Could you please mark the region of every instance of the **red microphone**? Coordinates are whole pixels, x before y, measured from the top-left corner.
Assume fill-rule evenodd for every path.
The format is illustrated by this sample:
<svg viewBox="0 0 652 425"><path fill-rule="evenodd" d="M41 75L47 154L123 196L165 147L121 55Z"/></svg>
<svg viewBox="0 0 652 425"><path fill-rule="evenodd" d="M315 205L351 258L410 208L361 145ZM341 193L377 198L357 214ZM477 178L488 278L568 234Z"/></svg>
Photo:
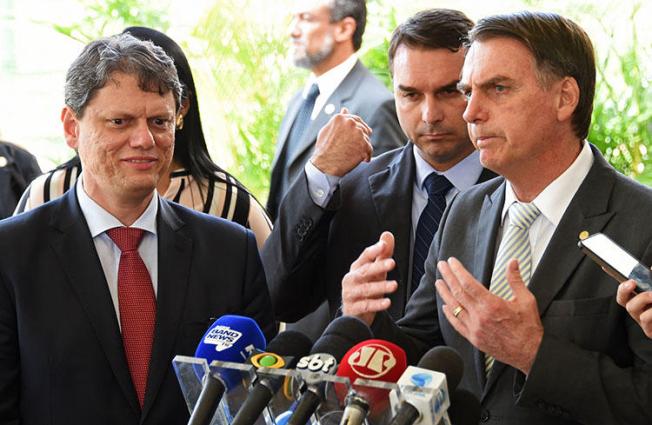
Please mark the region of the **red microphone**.
<svg viewBox="0 0 652 425"><path fill-rule="evenodd" d="M352 347L343 357L338 368L336 376L349 378L352 384L359 378L370 380L388 382L392 383L397 382L407 367L407 360L405 351L397 345L387 341L378 339L370 339L362 342ZM372 388L365 386L353 385L353 389L347 395L343 386L335 386L335 391L340 401L346 405L340 424L354 425L363 424L368 412L371 417L383 412L389 403L388 390L377 388Z"/></svg>

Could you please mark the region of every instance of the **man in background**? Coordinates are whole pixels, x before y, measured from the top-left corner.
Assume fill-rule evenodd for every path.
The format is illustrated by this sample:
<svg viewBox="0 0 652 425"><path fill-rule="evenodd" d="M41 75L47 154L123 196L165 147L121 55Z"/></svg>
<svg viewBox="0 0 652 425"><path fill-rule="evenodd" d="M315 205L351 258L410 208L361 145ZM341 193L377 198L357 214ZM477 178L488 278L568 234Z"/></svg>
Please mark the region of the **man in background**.
<svg viewBox="0 0 652 425"><path fill-rule="evenodd" d="M0 219L8 217L12 214L23 192L32 180L40 175L41 171L35 157L27 151L11 143L0 141Z"/></svg>
<svg viewBox="0 0 652 425"><path fill-rule="evenodd" d="M297 2L297 7L291 27L291 51L295 65L310 70L311 74L305 86L292 98L280 127L273 163L267 209L272 219L276 219L281 201L292 183L302 171L313 151L318 132L332 116L345 107L352 113L361 116L373 130L370 137L374 156L405 144L405 138L397 121L392 95L360 62L355 53L360 49L366 22L366 4L364 0L310 0Z"/></svg>
<svg viewBox="0 0 652 425"><path fill-rule="evenodd" d="M406 303L421 278L425 256L445 206L460 192L496 175L482 167L470 139L462 116L466 103L464 96L456 89L465 54L463 43L474 23L461 12L447 9L433 9L418 13L397 27L390 42L389 60L399 121L409 141L408 145L361 164L369 148L367 140L369 129L358 116L338 113L319 134L316 148L302 175L295 181L282 204L276 225L262 252L273 302L280 319L297 323L287 325L316 338L336 313L341 303L341 280L364 247L374 242L384 230L391 230L397 237L397 247L394 254L397 266L392 275L402 284L391 296L390 316L395 319L402 317Z"/></svg>

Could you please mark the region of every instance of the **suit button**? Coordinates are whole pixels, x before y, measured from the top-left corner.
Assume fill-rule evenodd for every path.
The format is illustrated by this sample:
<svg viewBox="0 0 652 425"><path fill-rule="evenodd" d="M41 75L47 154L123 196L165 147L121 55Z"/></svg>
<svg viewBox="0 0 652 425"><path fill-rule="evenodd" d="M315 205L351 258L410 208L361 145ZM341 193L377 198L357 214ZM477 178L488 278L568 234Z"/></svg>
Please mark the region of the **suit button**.
<svg viewBox="0 0 652 425"><path fill-rule="evenodd" d="M490 418L490 413L489 411L485 409L486 410L482 410L480 417L480 421L483 422L488 422L488 421Z"/></svg>

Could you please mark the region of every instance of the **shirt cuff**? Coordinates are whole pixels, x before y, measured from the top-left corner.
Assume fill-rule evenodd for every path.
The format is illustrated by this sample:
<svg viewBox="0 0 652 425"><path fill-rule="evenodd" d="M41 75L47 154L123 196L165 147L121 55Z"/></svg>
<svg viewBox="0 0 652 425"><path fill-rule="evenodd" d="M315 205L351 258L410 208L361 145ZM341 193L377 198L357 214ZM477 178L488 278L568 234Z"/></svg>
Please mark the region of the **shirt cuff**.
<svg viewBox="0 0 652 425"><path fill-rule="evenodd" d="M305 170L310 196L314 203L323 209L327 205L336 189L341 178L337 176L328 175L319 170L311 161L308 161L305 166Z"/></svg>

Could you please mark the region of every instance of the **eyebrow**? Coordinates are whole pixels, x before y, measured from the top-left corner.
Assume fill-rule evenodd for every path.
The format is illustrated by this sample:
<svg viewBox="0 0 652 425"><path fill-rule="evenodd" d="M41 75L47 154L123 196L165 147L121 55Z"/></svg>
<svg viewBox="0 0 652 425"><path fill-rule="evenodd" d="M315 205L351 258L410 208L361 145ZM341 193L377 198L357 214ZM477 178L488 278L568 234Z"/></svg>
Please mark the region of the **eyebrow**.
<svg viewBox="0 0 652 425"><path fill-rule="evenodd" d="M458 84L458 80L453 80L448 83L438 87L435 91L437 93L443 92L448 90L452 88L455 89ZM420 90L410 86L405 86L400 84L397 86L398 90L406 92L419 92Z"/></svg>
<svg viewBox="0 0 652 425"><path fill-rule="evenodd" d="M481 89L489 88L498 84L507 82L508 83L512 83L515 81L511 78L506 76L500 75L496 76L476 85ZM457 82L457 89L463 92L468 90L472 87L468 84L461 82Z"/></svg>

